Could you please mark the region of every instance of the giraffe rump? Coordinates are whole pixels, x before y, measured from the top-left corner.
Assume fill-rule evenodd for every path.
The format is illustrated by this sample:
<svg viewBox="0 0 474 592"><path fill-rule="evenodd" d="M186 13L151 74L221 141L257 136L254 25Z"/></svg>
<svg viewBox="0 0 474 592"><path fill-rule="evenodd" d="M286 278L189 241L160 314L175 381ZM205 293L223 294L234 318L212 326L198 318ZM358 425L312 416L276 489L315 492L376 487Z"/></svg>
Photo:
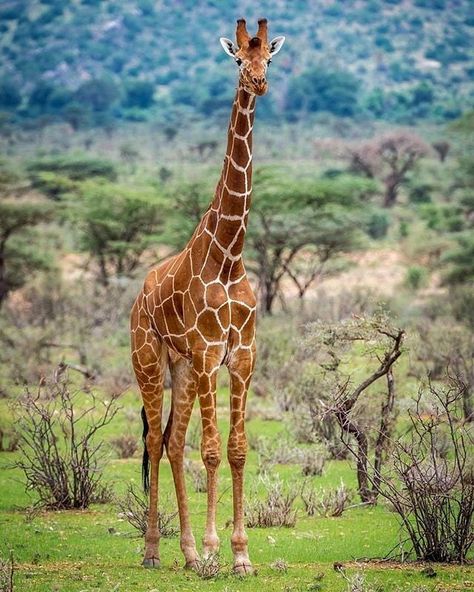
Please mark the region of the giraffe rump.
<svg viewBox="0 0 474 592"><path fill-rule="evenodd" d="M149 429L148 421L146 415L145 408L142 406L141 415L143 423L143 431L142 436L144 448L143 452L142 465L142 478L143 488L146 494L149 490L149 483L150 461L146 443L146 439Z"/></svg>

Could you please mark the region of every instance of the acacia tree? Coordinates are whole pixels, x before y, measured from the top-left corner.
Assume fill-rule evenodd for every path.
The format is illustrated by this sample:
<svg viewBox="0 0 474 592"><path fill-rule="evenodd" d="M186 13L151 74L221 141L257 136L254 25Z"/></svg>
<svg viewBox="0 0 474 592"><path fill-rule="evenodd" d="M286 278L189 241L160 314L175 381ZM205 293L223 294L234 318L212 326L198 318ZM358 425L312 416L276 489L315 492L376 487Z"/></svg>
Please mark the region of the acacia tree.
<svg viewBox="0 0 474 592"><path fill-rule="evenodd" d="M429 152L429 147L420 137L415 134L404 131L397 131L358 145L353 148L349 149L350 169L355 172L361 173L369 178L378 178L384 183L384 197L383 201L384 207L392 207L397 201L399 189L407 177L408 173L414 169L419 160L426 156Z"/></svg>
<svg viewBox="0 0 474 592"><path fill-rule="evenodd" d="M317 323L310 325L305 344L306 351L316 357L324 372L331 398L322 415L330 414L335 417L341 430L341 439L356 460L358 487L358 492L363 503L375 504L379 493L382 466L385 459L394 425L394 408L396 396L395 381L392 368L402 353L404 331L393 327L386 315L378 313L369 318L358 318L335 325ZM353 356L356 345L359 351L362 345L363 355L378 362L371 372L368 368L364 377L356 380L345 369L344 353L350 352ZM379 419L374 422L369 419L367 410L369 406L370 396L367 389L385 376L386 387L380 406ZM369 457L372 453L374 458L372 475L369 470ZM373 441L373 451L369 453L369 446Z"/></svg>
<svg viewBox="0 0 474 592"><path fill-rule="evenodd" d="M297 181L293 178L278 176L272 169L261 169L256 171L254 187L254 198L246 241L250 261L248 267L257 279L261 310L265 314L271 314L276 298L280 291L282 279L287 276L293 281L302 297L328 261L338 253L352 249L357 245L363 220L362 202L375 190L374 182L346 175L335 179L323 179L313 178ZM301 260L305 255L312 260L301 274Z"/></svg>
<svg viewBox="0 0 474 592"><path fill-rule="evenodd" d="M10 291L22 286L31 274L38 270L49 267L49 260L46 254L38 250L34 245L34 227L51 219L53 212L51 204L25 197L14 197L24 191L17 191L19 179L6 169L1 169L0 174L0 307Z"/></svg>
<svg viewBox="0 0 474 592"><path fill-rule="evenodd" d="M76 224L82 249L88 252L98 265L98 275L102 285L108 286L111 276L130 275L137 267L146 248L159 240L156 234L160 226L162 210L161 200L156 191L149 187L139 188L131 188L121 185L97 181L87 181L77 186L71 206L71 220Z"/></svg>

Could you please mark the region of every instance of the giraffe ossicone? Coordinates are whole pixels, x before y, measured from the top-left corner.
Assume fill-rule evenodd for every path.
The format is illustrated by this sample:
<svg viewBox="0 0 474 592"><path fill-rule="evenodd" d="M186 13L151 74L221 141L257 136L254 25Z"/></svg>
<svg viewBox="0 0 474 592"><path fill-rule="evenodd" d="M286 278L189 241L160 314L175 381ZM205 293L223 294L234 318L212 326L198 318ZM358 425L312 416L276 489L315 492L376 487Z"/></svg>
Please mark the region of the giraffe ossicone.
<svg viewBox="0 0 474 592"><path fill-rule="evenodd" d="M226 365L230 375L230 427L227 451L233 481L233 532L231 538L235 572L241 574L252 573L244 525L243 478L247 449L245 430L245 411L247 394L255 363L255 330L256 300L245 271L242 254L252 192L252 135L256 96L265 94L268 87L266 75L271 57L281 49L285 37L277 37L269 43L267 37L267 21L261 18L255 38L249 36L244 19L237 20L236 43L221 37L222 48L236 61L239 68L239 82L229 124L227 148L222 171L213 199L185 248L149 272L133 306L131 314L132 363L142 397L145 447L143 463L144 483L149 483L149 511L143 566L159 567L158 490L159 463L165 446L172 471L176 491L181 531L180 543L187 567L195 566L198 556L190 521L183 465L186 432L196 396L200 406L202 425L201 455L207 472L207 512L203 551L205 556L218 551L219 543L216 527L217 471L221 458L221 446L216 414L216 378L220 365ZM166 366L170 369L172 386L170 414L164 432L162 430L163 387Z"/></svg>

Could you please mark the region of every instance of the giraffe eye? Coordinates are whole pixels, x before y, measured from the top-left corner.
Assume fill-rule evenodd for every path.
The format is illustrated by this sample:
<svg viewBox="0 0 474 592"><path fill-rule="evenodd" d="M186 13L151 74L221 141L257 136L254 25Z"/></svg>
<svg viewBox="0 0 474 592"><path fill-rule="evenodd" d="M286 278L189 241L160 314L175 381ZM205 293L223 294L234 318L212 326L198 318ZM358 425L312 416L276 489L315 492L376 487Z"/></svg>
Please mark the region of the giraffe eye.
<svg viewBox="0 0 474 592"><path fill-rule="evenodd" d="M236 60L235 60L238 66L241 66L242 64L242 60L240 58L236 58Z"/></svg>

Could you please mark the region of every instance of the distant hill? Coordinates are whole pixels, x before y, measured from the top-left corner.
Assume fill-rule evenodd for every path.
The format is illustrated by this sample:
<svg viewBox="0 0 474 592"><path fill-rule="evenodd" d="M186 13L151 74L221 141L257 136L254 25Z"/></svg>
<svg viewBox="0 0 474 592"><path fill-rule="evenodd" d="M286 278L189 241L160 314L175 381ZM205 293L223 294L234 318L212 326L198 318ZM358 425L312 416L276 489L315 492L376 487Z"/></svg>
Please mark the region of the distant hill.
<svg viewBox="0 0 474 592"><path fill-rule="evenodd" d="M134 1L84 0L5 0L0 3L0 111L17 121L66 119L75 127L106 123L115 118L167 121L171 117L221 116L223 108L227 112L237 70L219 46L218 36L233 37L236 18L244 16L253 30L260 15L269 18L270 34L286 34L287 43L271 68L273 101L262 101L263 117L297 119L321 110L342 116L380 118L408 124L423 118L441 121L453 118L474 105L474 17L472 0L322 0L318 1L246 0L138 0Z"/></svg>

